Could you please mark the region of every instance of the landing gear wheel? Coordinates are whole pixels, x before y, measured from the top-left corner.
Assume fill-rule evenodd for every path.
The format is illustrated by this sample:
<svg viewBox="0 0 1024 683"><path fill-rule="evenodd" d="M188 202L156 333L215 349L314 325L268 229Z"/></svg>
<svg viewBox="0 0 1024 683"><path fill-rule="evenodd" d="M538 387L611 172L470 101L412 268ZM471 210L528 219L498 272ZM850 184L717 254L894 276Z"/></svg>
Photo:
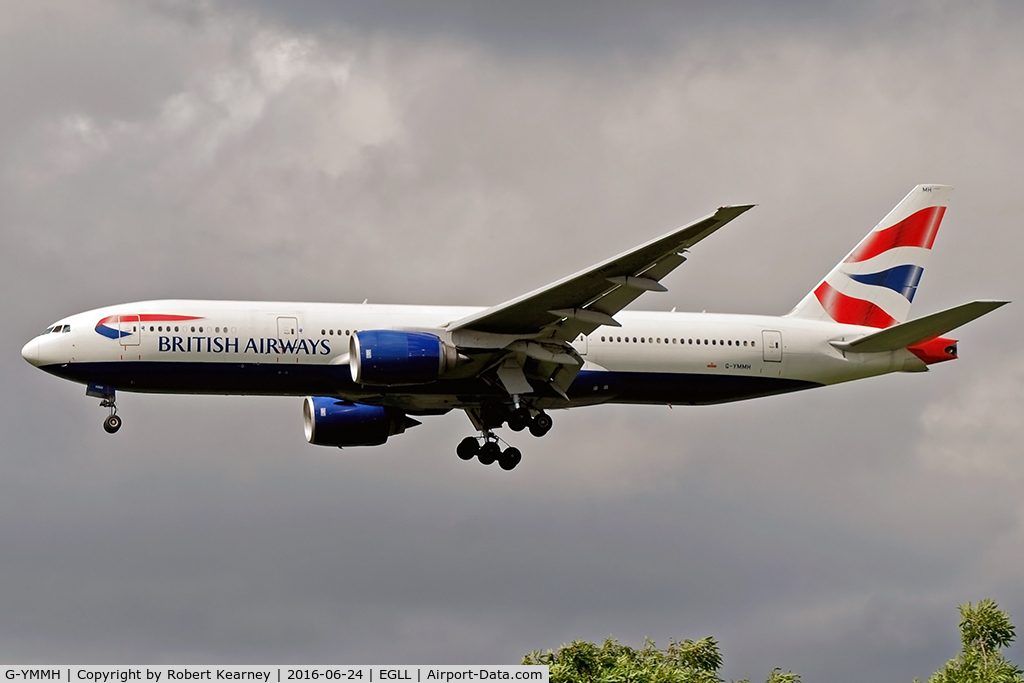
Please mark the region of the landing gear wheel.
<svg viewBox="0 0 1024 683"><path fill-rule="evenodd" d="M521 431L529 425L530 420L529 411L523 407L514 411L510 416L507 422L509 428L514 431L517 432Z"/></svg>
<svg viewBox="0 0 1024 683"><path fill-rule="evenodd" d="M536 415L530 423L529 428L532 435L538 437L543 437L552 428L553 422L551 418L545 413L541 412Z"/></svg>
<svg viewBox="0 0 1024 683"><path fill-rule="evenodd" d="M501 456L501 450L499 444L494 441L489 441L480 448L478 455L479 463L486 465L491 465Z"/></svg>
<svg viewBox="0 0 1024 683"><path fill-rule="evenodd" d="M477 439L474 437L467 437L461 441L457 447L457 454L460 459L468 461L477 455L480 449Z"/></svg>
<svg viewBox="0 0 1024 683"><path fill-rule="evenodd" d="M506 471L511 471L518 465L522 458L520 450L514 447L510 447L502 453L498 460L499 466Z"/></svg>
<svg viewBox="0 0 1024 683"><path fill-rule="evenodd" d="M117 432L120 428L122 424L122 420L117 414L111 414L103 421L103 427L106 432L112 434Z"/></svg>

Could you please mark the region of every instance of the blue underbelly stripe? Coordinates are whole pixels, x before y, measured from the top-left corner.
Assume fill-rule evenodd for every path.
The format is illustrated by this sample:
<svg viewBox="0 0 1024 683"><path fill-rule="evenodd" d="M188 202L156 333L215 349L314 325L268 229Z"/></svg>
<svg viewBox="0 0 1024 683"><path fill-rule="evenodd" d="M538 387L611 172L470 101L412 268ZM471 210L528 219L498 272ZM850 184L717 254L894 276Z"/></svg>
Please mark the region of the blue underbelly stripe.
<svg viewBox="0 0 1024 683"><path fill-rule="evenodd" d="M111 385L119 390L152 393L228 394L241 395L296 395L356 396L368 389L378 394L377 388L354 385L348 365L205 363L140 361L136 362L74 363L42 367L54 375L85 384L91 382ZM675 404L679 405L720 403L795 391L820 386L813 382L755 375L722 374L581 371L568 391L573 406L600 403ZM463 403L477 400L506 401L510 399L502 390L477 379L444 380L427 384L389 389L381 386L379 393L399 393L405 396L450 394Z"/></svg>

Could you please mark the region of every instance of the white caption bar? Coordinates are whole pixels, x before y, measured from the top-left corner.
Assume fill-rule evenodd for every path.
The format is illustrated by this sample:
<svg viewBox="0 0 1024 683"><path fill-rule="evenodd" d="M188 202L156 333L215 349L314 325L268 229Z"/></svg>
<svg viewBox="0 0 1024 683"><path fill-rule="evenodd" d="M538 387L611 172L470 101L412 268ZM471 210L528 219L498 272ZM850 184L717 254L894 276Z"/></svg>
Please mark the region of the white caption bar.
<svg viewBox="0 0 1024 683"><path fill-rule="evenodd" d="M164 683L210 681L251 681L261 683L325 682L352 681L359 683L385 683L393 681L404 681L418 683L438 682L449 683L467 681L529 681L549 683L549 670L548 666L500 665L431 666L348 665L284 666L214 666L198 665L176 666L20 666L8 665L3 668L5 681L40 683L127 683L133 681L144 681L150 683Z"/></svg>

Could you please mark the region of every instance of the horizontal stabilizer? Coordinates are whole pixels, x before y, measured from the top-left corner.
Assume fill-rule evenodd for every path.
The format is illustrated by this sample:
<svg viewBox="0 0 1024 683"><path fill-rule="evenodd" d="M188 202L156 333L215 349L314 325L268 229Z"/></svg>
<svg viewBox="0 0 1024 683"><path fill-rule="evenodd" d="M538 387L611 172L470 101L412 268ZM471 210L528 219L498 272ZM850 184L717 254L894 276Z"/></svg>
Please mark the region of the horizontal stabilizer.
<svg viewBox="0 0 1024 683"><path fill-rule="evenodd" d="M871 353L893 351L924 342L946 333L978 318L1010 302L1007 301L978 300L893 326L851 341L835 341L831 344L839 350L860 353Z"/></svg>

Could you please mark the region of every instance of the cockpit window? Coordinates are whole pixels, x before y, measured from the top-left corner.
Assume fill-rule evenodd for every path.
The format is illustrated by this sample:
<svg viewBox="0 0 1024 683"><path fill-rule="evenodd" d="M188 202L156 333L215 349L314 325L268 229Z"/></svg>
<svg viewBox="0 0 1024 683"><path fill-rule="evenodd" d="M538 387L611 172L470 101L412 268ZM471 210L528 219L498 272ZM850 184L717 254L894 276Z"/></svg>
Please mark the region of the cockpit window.
<svg viewBox="0 0 1024 683"><path fill-rule="evenodd" d="M63 331L64 333L68 333L71 331L71 327L69 324L63 326Z"/></svg>

